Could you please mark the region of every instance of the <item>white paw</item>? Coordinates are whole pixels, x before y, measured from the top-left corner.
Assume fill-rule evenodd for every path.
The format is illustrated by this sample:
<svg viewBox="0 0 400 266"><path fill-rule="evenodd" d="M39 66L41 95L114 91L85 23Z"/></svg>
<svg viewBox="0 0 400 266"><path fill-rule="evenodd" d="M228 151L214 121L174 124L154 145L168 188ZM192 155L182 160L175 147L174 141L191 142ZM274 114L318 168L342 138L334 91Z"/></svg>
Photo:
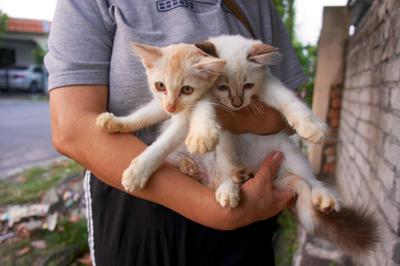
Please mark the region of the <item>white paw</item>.
<svg viewBox="0 0 400 266"><path fill-rule="evenodd" d="M185 141L185 146L186 144L187 149L190 153L194 153L203 154L214 150L219 141L219 127L220 126L216 125L212 127L206 126L208 127L203 130L196 128L196 130L190 130L190 131Z"/></svg>
<svg viewBox="0 0 400 266"><path fill-rule="evenodd" d="M97 117L96 122L97 127L98 127L109 133L122 132L123 130L123 124L119 122L115 116L111 113L107 112L101 114Z"/></svg>
<svg viewBox="0 0 400 266"><path fill-rule="evenodd" d="M236 184L230 180L226 180L218 187L215 194L217 200L221 207L226 207L235 208L238 206L240 198L240 188L238 184Z"/></svg>
<svg viewBox="0 0 400 266"><path fill-rule="evenodd" d="M315 207L322 212L329 212L334 211L338 212L341 208L340 201L337 196L335 192L328 188L323 186L320 186L312 188L312 202L314 206Z"/></svg>
<svg viewBox="0 0 400 266"><path fill-rule="evenodd" d="M295 128L298 134L309 142L314 143L321 143L324 139L327 132L327 125L319 120L319 119L313 116L311 116L303 120L298 123L297 124Z"/></svg>
<svg viewBox="0 0 400 266"><path fill-rule="evenodd" d="M129 166L123 173L122 179L121 181L122 185L126 191L131 192L135 190L144 188L151 174L143 163L141 163L139 159L134 159Z"/></svg>

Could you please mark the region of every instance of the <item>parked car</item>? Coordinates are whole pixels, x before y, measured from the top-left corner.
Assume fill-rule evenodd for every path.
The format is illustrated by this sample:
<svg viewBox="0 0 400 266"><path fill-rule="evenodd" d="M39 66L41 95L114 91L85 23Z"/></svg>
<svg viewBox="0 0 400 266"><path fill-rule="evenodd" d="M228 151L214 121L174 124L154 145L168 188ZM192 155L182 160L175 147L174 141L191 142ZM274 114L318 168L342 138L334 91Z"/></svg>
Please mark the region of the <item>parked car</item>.
<svg viewBox="0 0 400 266"><path fill-rule="evenodd" d="M12 66L5 68L0 68L0 88L4 89L13 90L26 90L32 92L45 92L45 79L47 79L47 74L45 70L42 66L38 65L31 65L27 66Z"/></svg>

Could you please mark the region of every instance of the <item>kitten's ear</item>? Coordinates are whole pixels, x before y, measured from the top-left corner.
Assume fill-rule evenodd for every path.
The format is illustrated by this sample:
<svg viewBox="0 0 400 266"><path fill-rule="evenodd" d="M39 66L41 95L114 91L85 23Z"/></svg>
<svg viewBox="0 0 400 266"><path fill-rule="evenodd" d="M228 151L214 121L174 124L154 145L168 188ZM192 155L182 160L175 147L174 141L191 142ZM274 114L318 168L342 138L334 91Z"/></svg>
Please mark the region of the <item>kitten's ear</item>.
<svg viewBox="0 0 400 266"><path fill-rule="evenodd" d="M255 43L257 44L253 44L248 56L248 60L262 65L271 65L278 64L280 60L281 56L279 53L279 49L272 46L261 43Z"/></svg>
<svg viewBox="0 0 400 266"><path fill-rule="evenodd" d="M210 79L215 79L224 72L224 68L226 63L226 61L222 59L211 57L206 57L203 59L198 63L194 65L195 72L205 78Z"/></svg>
<svg viewBox="0 0 400 266"><path fill-rule="evenodd" d="M155 61L156 61L162 57L162 52L161 48L156 47L139 43L133 42L132 41L131 46L136 55L137 55L141 58L143 65L147 68L152 68L154 65Z"/></svg>
<svg viewBox="0 0 400 266"><path fill-rule="evenodd" d="M219 57L218 56L216 48L214 44L208 41L204 41L206 42L196 43L194 44L195 46L208 55L215 57Z"/></svg>

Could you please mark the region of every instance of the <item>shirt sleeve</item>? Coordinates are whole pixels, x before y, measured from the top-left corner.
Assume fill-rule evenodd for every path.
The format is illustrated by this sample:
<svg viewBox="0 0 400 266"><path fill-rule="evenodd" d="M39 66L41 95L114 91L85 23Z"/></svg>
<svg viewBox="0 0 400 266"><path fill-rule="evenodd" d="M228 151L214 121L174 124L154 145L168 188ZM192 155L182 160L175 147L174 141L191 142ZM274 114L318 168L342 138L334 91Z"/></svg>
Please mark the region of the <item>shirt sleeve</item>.
<svg viewBox="0 0 400 266"><path fill-rule="evenodd" d="M51 27L48 43L48 52L45 57L45 64L49 74L49 90L59 87L71 85L108 85L109 81L109 70L113 39L113 21L109 15L106 0L59 0L57 4L56 9Z"/></svg>
<svg viewBox="0 0 400 266"><path fill-rule="evenodd" d="M271 0L267 1L270 6L271 31L272 31L271 38L272 36L271 45L277 47L282 55L282 57L278 65L271 66L271 70L273 74L277 77L289 88L294 90L298 88L302 85L306 83L308 79L305 74L293 47L292 47L290 39L287 31L274 5Z"/></svg>

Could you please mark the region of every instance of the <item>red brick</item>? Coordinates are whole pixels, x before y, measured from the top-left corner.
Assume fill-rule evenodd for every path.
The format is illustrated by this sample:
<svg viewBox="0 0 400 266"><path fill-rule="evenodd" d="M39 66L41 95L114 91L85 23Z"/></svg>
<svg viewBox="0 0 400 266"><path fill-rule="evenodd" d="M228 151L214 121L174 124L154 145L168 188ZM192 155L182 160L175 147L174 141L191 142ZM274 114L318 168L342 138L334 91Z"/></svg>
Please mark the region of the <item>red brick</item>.
<svg viewBox="0 0 400 266"><path fill-rule="evenodd" d="M340 109L331 109L330 111L329 109L328 116L330 118L339 118L340 114Z"/></svg>
<svg viewBox="0 0 400 266"><path fill-rule="evenodd" d="M327 156L332 155L336 155L336 147L327 147L324 151L323 153Z"/></svg>
<svg viewBox="0 0 400 266"><path fill-rule="evenodd" d="M331 107L334 108L340 108L341 106L341 99L333 99L331 102Z"/></svg>
<svg viewBox="0 0 400 266"><path fill-rule="evenodd" d="M338 89L331 89L330 94L331 99L336 99L341 98L342 94L342 90Z"/></svg>
<svg viewBox="0 0 400 266"><path fill-rule="evenodd" d="M326 163L325 165L324 163L323 169L323 173L326 174L333 174L335 169L335 164L331 163Z"/></svg>
<svg viewBox="0 0 400 266"><path fill-rule="evenodd" d="M332 128L338 128L339 126L339 122L340 124L339 118L331 118L329 121L329 126Z"/></svg>

